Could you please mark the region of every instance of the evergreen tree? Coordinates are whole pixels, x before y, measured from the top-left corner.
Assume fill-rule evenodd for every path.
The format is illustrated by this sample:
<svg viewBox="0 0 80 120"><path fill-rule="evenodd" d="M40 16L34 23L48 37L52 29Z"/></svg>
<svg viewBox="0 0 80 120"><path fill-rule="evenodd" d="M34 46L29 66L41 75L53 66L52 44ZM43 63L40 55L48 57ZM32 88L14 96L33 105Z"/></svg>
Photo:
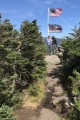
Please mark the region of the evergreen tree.
<svg viewBox="0 0 80 120"><path fill-rule="evenodd" d="M61 47L62 46L64 50L63 55L63 69L62 73L63 73L64 80L63 81L65 89L66 87L67 92L71 99L71 97L76 98L77 99L73 99L74 103L74 105L72 109L70 110L68 116L67 114L68 120L79 120L80 118L79 111L80 113L80 61L79 63L80 59L80 25L79 27L75 27L73 30L73 33L68 33L71 35L65 38L67 39L65 40L61 43Z"/></svg>
<svg viewBox="0 0 80 120"><path fill-rule="evenodd" d="M45 57L46 52L42 38L40 31L39 33L39 28L36 23L36 20L35 20L31 22L25 20L21 25L20 32L18 32L10 22L8 19L2 20L1 15L0 13L0 104L1 110L4 109L4 113L6 114L6 111L5 111L7 107L6 106L1 107L4 103L10 107L15 106L20 100L20 98L18 94L16 93L19 92L24 87L28 85L31 81L31 83L40 78L44 77L44 72L46 69L46 63L44 59ZM3 116L0 116L2 120L4 119ZM7 116L4 118L7 119ZM13 118L10 119L13 120Z"/></svg>
<svg viewBox="0 0 80 120"><path fill-rule="evenodd" d="M45 50L44 43L43 44L41 33L39 32L39 28L36 23L36 20L35 20L30 23L30 22L25 20L21 25L21 29L20 30L21 34L21 38L20 36L22 46L21 49L22 56L26 58L28 60L28 64L25 65L25 67L28 72L28 75L27 73L29 80L29 81L33 82L31 81L38 79L39 77L43 77L43 74L42 74L45 69L45 65L46 65L44 60L45 56L45 52L46 54Z"/></svg>
<svg viewBox="0 0 80 120"><path fill-rule="evenodd" d="M80 32L80 29L78 28L75 29L74 27L73 33L70 33L71 36L70 37L66 37L67 39L62 42L61 45L62 46L64 50L63 55L63 64L64 70L62 70L66 73L64 73L66 77L67 77L72 74L74 68L75 69L79 71L80 67L80 61L79 63L80 59L80 34L79 36ZM76 39L75 37L76 35Z"/></svg>
<svg viewBox="0 0 80 120"><path fill-rule="evenodd" d="M43 77L45 75L43 74L46 69L46 64L44 59L45 57L45 51L44 42L43 44L41 33L39 32L39 28L36 24L36 20L32 21L31 23L28 21L24 21L21 26L20 33L16 30L15 30L13 25L12 25L8 19L5 19L7 20L2 21L0 25L0 62L0 74L1 84L0 88L1 92L1 97L3 97L3 101L0 101L0 105L4 103L4 102L9 105L11 106L12 104L14 105L18 100L16 93L16 90L21 90L24 86L28 85L28 83L35 81L33 80L38 80L38 79ZM3 91L4 88L4 93ZM6 99L7 97L7 101Z"/></svg>
<svg viewBox="0 0 80 120"><path fill-rule="evenodd" d="M4 98L2 99L0 99L0 106L4 103L8 104L6 105L10 105L10 106L15 104L17 100L18 103L18 98L15 93L15 88L16 80L18 77L17 73L16 72L15 65L16 61L16 57L18 57L19 56L17 50L16 52L17 43L17 39L13 38L13 26L8 19L4 20L4 22L1 18L0 29L0 98Z"/></svg>

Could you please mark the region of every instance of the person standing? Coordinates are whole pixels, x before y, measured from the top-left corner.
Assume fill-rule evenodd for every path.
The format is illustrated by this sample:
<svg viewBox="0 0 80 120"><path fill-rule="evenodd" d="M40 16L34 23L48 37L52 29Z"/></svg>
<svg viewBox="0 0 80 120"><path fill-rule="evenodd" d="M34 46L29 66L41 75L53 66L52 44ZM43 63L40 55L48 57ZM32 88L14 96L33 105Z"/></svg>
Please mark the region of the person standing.
<svg viewBox="0 0 80 120"><path fill-rule="evenodd" d="M55 37L53 35L52 38L52 53L55 54L57 49L57 42Z"/></svg>
<svg viewBox="0 0 80 120"><path fill-rule="evenodd" d="M47 46L48 54L50 54L51 56L52 52L52 40L50 36L48 36L47 39Z"/></svg>

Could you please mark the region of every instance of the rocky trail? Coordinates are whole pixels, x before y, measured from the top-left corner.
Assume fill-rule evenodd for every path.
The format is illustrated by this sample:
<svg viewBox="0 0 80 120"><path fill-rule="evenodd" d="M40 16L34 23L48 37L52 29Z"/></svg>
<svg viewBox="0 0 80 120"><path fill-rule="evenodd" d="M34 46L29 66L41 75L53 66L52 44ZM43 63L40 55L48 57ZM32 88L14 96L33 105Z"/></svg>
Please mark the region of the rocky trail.
<svg viewBox="0 0 80 120"><path fill-rule="evenodd" d="M44 99L39 107L38 105L36 109L29 107L31 106L27 107L25 107L27 106L23 107L16 111L16 115L18 115L18 120L64 120L66 112L66 110L64 106L65 101L69 101L68 100L67 94L64 94L64 91L62 85L60 83L60 69L61 67L60 60L57 55L50 55L52 56L47 55L45 59L48 64L47 65L47 75L45 87L46 91L46 96L45 101Z"/></svg>

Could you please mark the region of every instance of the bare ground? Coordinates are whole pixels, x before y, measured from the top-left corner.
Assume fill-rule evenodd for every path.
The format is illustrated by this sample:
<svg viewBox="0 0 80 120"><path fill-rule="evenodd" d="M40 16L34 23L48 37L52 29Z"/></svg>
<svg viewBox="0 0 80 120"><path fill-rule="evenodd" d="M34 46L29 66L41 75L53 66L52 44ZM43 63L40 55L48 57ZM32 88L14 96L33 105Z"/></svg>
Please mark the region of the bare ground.
<svg viewBox="0 0 80 120"><path fill-rule="evenodd" d="M33 107L32 105L28 105L28 104L23 106L19 109L15 111L15 113L18 117L18 120L59 120L61 118L63 119L65 116L66 111L65 108L61 108L64 106L59 106L58 104L59 102L60 104L61 100L63 105L63 102L68 101L68 98L66 94L62 94L64 93L64 91L61 84L60 83L60 69L61 65L60 64L60 60L57 55L50 55L52 56L47 55L45 59L48 64L47 65L47 75L45 88L46 90L46 97L39 106L38 104L37 107Z"/></svg>

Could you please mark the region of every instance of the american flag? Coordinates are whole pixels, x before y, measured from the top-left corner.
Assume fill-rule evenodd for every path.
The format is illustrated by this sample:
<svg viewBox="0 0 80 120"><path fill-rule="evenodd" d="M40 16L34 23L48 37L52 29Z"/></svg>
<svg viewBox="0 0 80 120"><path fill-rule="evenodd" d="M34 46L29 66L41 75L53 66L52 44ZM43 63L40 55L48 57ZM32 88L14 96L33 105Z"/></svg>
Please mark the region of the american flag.
<svg viewBox="0 0 80 120"><path fill-rule="evenodd" d="M49 32L62 32L62 27L60 25L54 24L49 24Z"/></svg>
<svg viewBox="0 0 80 120"><path fill-rule="evenodd" d="M54 9L50 9L49 16L53 16L52 17L56 16L60 16L60 15L62 12L62 8L54 8L56 9L52 8Z"/></svg>

